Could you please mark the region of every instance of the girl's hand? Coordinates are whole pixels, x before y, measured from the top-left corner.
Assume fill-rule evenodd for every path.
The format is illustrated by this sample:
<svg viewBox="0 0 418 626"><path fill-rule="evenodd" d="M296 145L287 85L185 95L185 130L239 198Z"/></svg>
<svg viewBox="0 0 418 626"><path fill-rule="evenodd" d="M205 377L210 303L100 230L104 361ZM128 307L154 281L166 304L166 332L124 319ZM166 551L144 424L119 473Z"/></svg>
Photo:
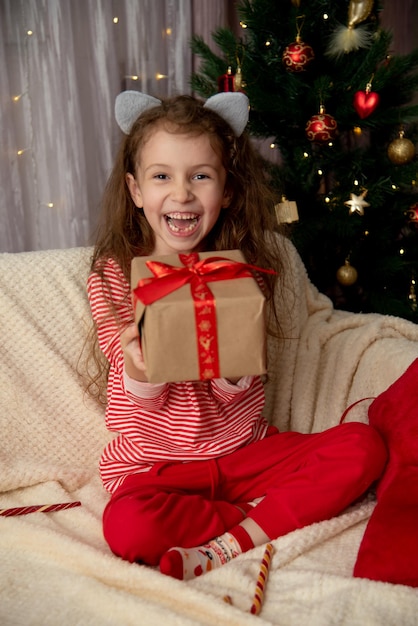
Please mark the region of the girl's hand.
<svg viewBox="0 0 418 626"><path fill-rule="evenodd" d="M130 324L121 334L120 339L124 357L125 371L129 377L135 380L143 382L147 382L145 366L140 345L140 341L139 332L136 324Z"/></svg>

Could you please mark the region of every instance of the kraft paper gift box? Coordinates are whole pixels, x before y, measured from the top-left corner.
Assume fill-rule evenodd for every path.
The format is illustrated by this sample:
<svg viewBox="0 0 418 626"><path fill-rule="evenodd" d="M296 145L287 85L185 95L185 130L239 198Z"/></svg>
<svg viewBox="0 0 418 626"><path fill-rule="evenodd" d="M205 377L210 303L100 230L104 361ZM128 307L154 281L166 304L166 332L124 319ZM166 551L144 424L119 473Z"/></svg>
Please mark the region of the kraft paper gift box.
<svg viewBox="0 0 418 626"><path fill-rule="evenodd" d="M148 381L154 383L199 380L223 377L235 378L247 375L260 375L266 373L265 299L252 273L244 269L245 259L239 250L230 250L186 255L172 255L156 257L137 257L132 260L131 275L132 294L135 313L135 322L139 325L142 349ZM226 279L217 279L226 272L232 276ZM177 286L169 293L164 292L173 288L173 282ZM200 271L204 278L198 277Z"/></svg>

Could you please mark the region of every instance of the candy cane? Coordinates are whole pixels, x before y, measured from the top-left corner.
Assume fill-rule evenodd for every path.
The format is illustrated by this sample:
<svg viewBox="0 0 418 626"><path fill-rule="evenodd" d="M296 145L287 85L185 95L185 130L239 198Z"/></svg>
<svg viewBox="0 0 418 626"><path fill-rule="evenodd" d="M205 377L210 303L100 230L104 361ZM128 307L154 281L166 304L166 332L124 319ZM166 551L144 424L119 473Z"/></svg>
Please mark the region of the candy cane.
<svg viewBox="0 0 418 626"><path fill-rule="evenodd" d="M76 507L81 506L81 501L76 501L74 502L63 503L48 505L36 505L4 509L0 510L0 516L6 516L4 517L13 516L25 515L28 514L38 512L48 513L72 508Z"/></svg>
<svg viewBox="0 0 418 626"><path fill-rule="evenodd" d="M256 588L253 599L253 603L250 610L251 613L257 615L260 613L262 605L264 599L265 587L267 582L272 555L274 549L272 544L270 542L266 547L261 563L256 585Z"/></svg>

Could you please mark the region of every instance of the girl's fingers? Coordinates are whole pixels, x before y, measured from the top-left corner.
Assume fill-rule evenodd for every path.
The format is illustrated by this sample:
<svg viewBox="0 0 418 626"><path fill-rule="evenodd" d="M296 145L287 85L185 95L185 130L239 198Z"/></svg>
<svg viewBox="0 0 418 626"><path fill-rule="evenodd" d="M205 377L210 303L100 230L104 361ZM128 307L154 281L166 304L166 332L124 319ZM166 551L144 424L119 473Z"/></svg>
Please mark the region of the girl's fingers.
<svg viewBox="0 0 418 626"><path fill-rule="evenodd" d="M121 334L121 342L122 348L126 347L129 343L135 339L139 338L139 333L138 328L136 324L130 324Z"/></svg>

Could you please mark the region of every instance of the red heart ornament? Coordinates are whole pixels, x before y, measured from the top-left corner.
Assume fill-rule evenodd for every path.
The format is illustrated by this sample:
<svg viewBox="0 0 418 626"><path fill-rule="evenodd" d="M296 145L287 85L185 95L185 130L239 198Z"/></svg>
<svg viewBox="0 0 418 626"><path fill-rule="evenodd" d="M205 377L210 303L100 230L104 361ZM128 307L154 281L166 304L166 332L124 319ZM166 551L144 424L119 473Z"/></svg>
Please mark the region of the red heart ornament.
<svg viewBox="0 0 418 626"><path fill-rule="evenodd" d="M369 91L359 91L355 93L353 103L355 109L361 119L365 119L367 117L375 110L379 103L380 97L378 93Z"/></svg>

